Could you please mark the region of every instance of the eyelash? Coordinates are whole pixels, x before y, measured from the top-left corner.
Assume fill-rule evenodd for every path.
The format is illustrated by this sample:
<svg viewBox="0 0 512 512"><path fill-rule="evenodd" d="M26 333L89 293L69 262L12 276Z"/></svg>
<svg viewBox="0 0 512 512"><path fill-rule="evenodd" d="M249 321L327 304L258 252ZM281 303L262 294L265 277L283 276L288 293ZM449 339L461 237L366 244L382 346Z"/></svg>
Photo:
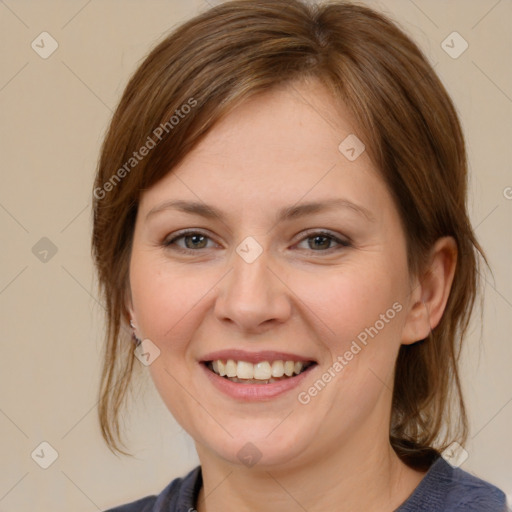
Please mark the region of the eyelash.
<svg viewBox="0 0 512 512"><path fill-rule="evenodd" d="M341 248L346 248L351 247L351 243L346 240L342 240L329 231L314 231L309 233L298 242L299 243L306 240L318 237L324 237L338 244L338 247L330 247L325 250L320 250L306 249L312 252L319 253L331 253L332 249L337 250ZM163 246L170 249L175 250L182 253L189 254L200 251L202 249L206 249L208 248L191 249L180 247L174 244L176 241L183 238L194 235L198 235L206 237L207 239L211 239L207 234L196 230L185 230L180 232L171 239L163 242Z"/></svg>

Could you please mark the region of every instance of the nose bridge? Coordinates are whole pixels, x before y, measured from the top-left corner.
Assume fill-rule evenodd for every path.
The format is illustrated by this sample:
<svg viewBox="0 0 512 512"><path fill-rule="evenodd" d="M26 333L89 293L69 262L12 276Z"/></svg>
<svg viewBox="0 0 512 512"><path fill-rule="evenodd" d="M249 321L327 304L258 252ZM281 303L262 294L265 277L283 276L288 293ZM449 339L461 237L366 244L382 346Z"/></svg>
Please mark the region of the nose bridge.
<svg viewBox="0 0 512 512"><path fill-rule="evenodd" d="M216 313L219 319L230 320L236 324L242 329L249 330L257 329L261 325L272 320L280 322L284 321L290 312L290 305L286 293L286 289L271 269L274 263L268 250L263 250L262 246L257 247L253 241L245 239L237 248L233 254L232 263L232 270L221 285L221 291L217 299L216 308Z"/></svg>
<svg viewBox="0 0 512 512"><path fill-rule="evenodd" d="M233 259L234 270L232 278L232 284L235 290L239 289L239 291L248 297L253 295L253 299L258 300L264 297L269 298L272 278L272 274L268 266L272 264L271 258L268 251L261 251L261 254L256 255L252 254L252 247L247 254L248 258L241 254L244 248L241 244L237 250L237 254ZM246 250L248 245L245 245Z"/></svg>

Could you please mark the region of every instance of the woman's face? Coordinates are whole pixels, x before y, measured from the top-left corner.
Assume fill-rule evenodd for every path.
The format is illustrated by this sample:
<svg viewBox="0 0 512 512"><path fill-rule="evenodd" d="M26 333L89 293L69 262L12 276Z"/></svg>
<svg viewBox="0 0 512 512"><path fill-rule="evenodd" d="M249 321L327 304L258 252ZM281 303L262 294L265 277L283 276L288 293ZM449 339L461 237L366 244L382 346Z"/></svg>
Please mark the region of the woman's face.
<svg viewBox="0 0 512 512"><path fill-rule="evenodd" d="M249 100L225 117L178 167L142 195L136 222L130 266L131 303L129 307L139 335L158 348L160 355L148 366L157 389L173 416L194 437L200 455L218 457L238 464L297 465L344 450L357 450L364 456L368 440L387 442L394 365L403 336L410 299L405 240L398 213L387 188L372 165L367 153L354 143L355 130L346 111L336 106L318 82L279 88ZM295 376L284 375L301 367L285 361L302 362L306 371Z"/></svg>

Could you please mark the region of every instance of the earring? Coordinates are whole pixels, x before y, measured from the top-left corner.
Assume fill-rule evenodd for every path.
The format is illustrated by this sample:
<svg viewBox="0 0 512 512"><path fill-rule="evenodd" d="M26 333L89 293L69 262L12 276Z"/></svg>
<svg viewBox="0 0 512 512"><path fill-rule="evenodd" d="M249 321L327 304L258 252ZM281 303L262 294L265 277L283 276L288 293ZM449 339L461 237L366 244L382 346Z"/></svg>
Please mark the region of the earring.
<svg viewBox="0 0 512 512"><path fill-rule="evenodd" d="M139 338L137 336L135 332L135 326L132 320L130 320L130 325L132 329L132 339L136 346L140 345L142 342L143 341Z"/></svg>

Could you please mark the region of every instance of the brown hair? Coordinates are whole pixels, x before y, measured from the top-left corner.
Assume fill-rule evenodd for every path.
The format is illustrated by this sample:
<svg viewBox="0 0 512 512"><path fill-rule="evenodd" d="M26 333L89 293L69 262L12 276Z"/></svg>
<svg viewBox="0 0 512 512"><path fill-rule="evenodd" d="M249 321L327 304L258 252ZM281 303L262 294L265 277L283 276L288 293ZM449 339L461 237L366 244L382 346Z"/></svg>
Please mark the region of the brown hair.
<svg viewBox="0 0 512 512"><path fill-rule="evenodd" d="M466 207L467 169L465 144L457 113L443 85L420 50L394 22L366 7L346 2L311 5L299 0L239 0L226 2L187 21L153 49L130 80L112 120L102 148L94 189L94 219L92 247L107 314L105 355L99 394L99 414L102 434L111 450L126 454L119 427L120 411L125 403L134 368L134 355L129 333L126 305L131 245L140 193L163 177L189 153L219 119L248 97L273 87L306 78L318 79L351 111L358 125L358 135L364 142L374 164L384 177L400 214L407 242L410 275L420 275L431 247L439 237L452 235L458 246L458 261L450 294L442 320L426 339L400 348L396 366L389 440L400 457L412 467L424 468L454 439L463 444L467 437L467 422L458 371L458 360L478 289L479 255L488 263L472 231ZM133 155L144 146L149 149L141 159ZM452 404L459 407L449 415Z"/></svg>

